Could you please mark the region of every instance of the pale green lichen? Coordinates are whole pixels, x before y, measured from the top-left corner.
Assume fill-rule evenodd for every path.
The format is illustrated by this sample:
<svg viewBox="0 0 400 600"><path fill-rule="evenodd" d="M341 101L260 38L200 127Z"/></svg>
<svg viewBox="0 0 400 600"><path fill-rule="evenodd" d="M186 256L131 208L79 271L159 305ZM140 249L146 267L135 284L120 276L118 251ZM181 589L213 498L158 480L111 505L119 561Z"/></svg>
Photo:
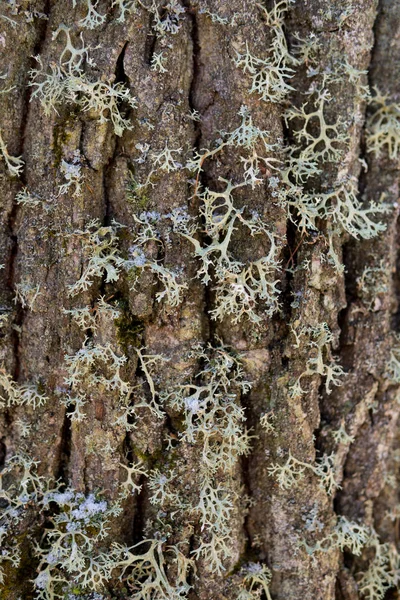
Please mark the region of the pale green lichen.
<svg viewBox="0 0 400 600"><path fill-rule="evenodd" d="M261 316L256 312L257 302L262 301L264 315L270 316L279 309L277 281L274 277L279 267L277 238L269 230L259 215L255 211L247 217L243 215L244 209L235 208L233 192L245 186L246 182L235 185L226 180L220 180L225 187L223 191L214 191L207 189L200 195L203 204L200 209L204 224L204 230L211 241L204 245L195 237L196 226L192 220L182 218L182 213L174 213L172 217L176 230L193 244L196 256L201 260L201 266L197 275L205 285L211 281L211 269L214 273L216 294L216 308L210 312L211 318L221 320L230 314L235 323L245 316L251 321L256 323L261 321ZM265 246L268 246L268 253L258 259L245 263L232 255L232 240L235 229L240 228L252 236L259 236Z"/></svg>
<svg viewBox="0 0 400 600"><path fill-rule="evenodd" d="M82 410L87 401L85 390L97 389L116 392L123 399L130 396L133 388L131 384L122 378L121 373L128 357L116 353L109 342L105 344L95 344L90 340L86 339L82 347L74 354L65 356L67 375L64 380L70 391L66 397L60 401L68 407L72 407L72 411L67 415L74 420L82 420L86 417Z"/></svg>
<svg viewBox="0 0 400 600"><path fill-rule="evenodd" d="M117 21L124 23L130 13L138 13L139 9L143 9L151 15L152 19L152 26L154 30L158 35L163 36L170 34L174 35L179 32L185 9L177 0L169 0L160 2L160 0L113 0L112 6L119 8L119 15Z"/></svg>
<svg viewBox="0 0 400 600"><path fill-rule="evenodd" d="M34 306L37 299L41 294L40 288L40 284L35 285L24 281L19 283L15 284L14 288L15 292L14 297L14 303L19 304L23 308L29 308L30 310L34 310Z"/></svg>
<svg viewBox="0 0 400 600"><path fill-rule="evenodd" d="M328 455L324 454L322 457L318 458L315 465L296 459L290 452L285 463L281 464L277 463L273 463L268 469L268 473L275 478L283 490L287 490L297 486L304 477L307 471L315 474L319 479L319 484L321 488L326 490L327 494L331 495L340 487L336 479L336 467L334 454Z"/></svg>
<svg viewBox="0 0 400 600"><path fill-rule="evenodd" d="M360 574L361 576L358 582L358 588L362 597L368 600L382 600L385 596L388 590L392 588L398 588L400 573L400 557L394 544L390 543L380 543L377 536L373 534L373 541L370 545L374 550L374 557L370 562L367 570Z"/></svg>
<svg viewBox="0 0 400 600"><path fill-rule="evenodd" d="M317 552L328 552L338 547L342 552L346 547L353 555L359 556L364 548L370 540L371 532L370 528L365 525L350 521L344 516L339 516L337 523L330 533L325 537L318 541L312 547L303 541L300 545L306 549L307 553L311 555Z"/></svg>
<svg viewBox="0 0 400 600"><path fill-rule="evenodd" d="M240 358L221 345L214 348L210 346L205 349L198 347L194 349L193 356L205 365L193 382L178 386L173 390L162 395L162 400L184 416L184 427L180 435L180 442L199 445L201 459L200 466L199 500L197 504L186 509L186 513L193 514L200 519L202 535L197 547L193 552L194 557L203 559L209 571L221 574L225 569L224 562L232 556L230 544L231 524L235 498L228 483L219 481L219 477L224 479L231 474L240 456L248 453L250 437L244 425L245 414L237 399L238 392L246 393L250 388L250 384L245 377ZM175 502L181 510L185 511L180 502Z"/></svg>
<svg viewBox="0 0 400 600"><path fill-rule="evenodd" d="M250 562L243 566L240 572L242 576L241 589L235 600L256 600L264 593L266 600L271 600L271 597L269 587L272 577L271 571L266 566L259 563Z"/></svg>
<svg viewBox="0 0 400 600"><path fill-rule="evenodd" d="M368 152L372 153L376 156L380 157L385 149L388 153L389 159L393 160L397 159L400 145L400 105L388 102L389 98L387 95L383 95L379 90L375 88L372 100L372 105L374 108L367 120L367 132L366 139Z"/></svg>
<svg viewBox="0 0 400 600"><path fill-rule="evenodd" d="M47 525L35 547L39 570L34 582L37 599L52 600L74 594L105 591L113 580L121 582L132 600L176 600L185 598L190 589L189 573L194 573L194 558L202 561L208 571L221 576L236 555L232 547L233 527L240 499L233 482L239 459L250 451L250 437L240 396L251 388L242 368L242 358L223 345L194 347L190 359L201 365L197 375L183 379L183 383L160 385L160 373L165 357L142 348L129 348L129 359L137 362L137 382L133 384L125 373L128 357L115 344L98 338L104 319L110 327L121 312L102 297L94 304L63 310L86 335L80 350L65 355L65 387L57 392L72 422L86 419L85 407L93 395L114 394L117 399L115 425L131 433L145 415L161 420L171 413L180 418L177 437L170 436L167 445L168 457L179 444L198 447L200 459L190 501L181 495L179 466L146 464L135 460L120 465L127 473L114 504L93 493L86 495L37 476L33 459L23 455L10 460L0 476L6 479L13 467L24 471L19 484L0 487L0 497L5 503L0 528L1 558L17 568L20 563L19 545L9 540L9 529L29 506L45 515ZM290 55L284 33L284 21L292 0L280 0L268 10L258 5L273 41L265 56L253 55L249 41L234 61L251 79L251 92L268 102L281 102L293 89L294 68L300 61L307 66L311 84L301 108L289 107L283 115L296 143L286 150L259 125L247 106L240 107L238 127L220 133L213 147L195 152L185 163L181 146L146 141L136 143L138 171L146 171L145 181L136 183L135 192L153 189L158 179L180 177L185 169L194 174L193 197L201 203L199 219L191 218L183 207L164 215L146 208L133 216L135 226L128 258L122 256L119 246L120 229L129 237L128 228L115 222L103 227L97 219L65 236L68 244L81 246L82 276L68 287L70 297L89 290L96 280L114 285L127 271L133 292L142 284L141 273L150 271L164 288L156 293L156 300L178 310L189 287L182 268L169 264L168 251L176 234L189 241L199 262L198 278L215 291L215 303L209 314L213 319L248 320L256 325L279 310L280 237L267 226L265 216L247 206L245 194L266 184L268 196L286 211L302 236L317 230L328 239L331 262L341 270L332 239L344 232L364 240L377 236L386 226L374 220L389 210L383 203L365 203L358 194L355 180L344 174L323 186L319 178L326 162L338 169L348 147L348 121L334 115L331 86L347 78L360 102L367 98L366 73L352 66L346 58L330 72L321 70L316 62L322 47L314 36L299 41L297 58ZM95 66L81 32L77 38L69 27L60 24L52 41L65 43L57 62L46 67L38 56L38 68L31 71L32 98L39 99L47 115L70 104L102 122L111 121L116 136L134 127L121 105L132 109L137 105L126 86L101 79L92 81L83 68ZM313 545L302 542L309 555L344 548L359 556L364 547L374 547L375 556L359 581L360 593L369 600L381 600L387 590L398 582L399 555L387 544L380 544L371 529L340 516L332 531ZM290 390L292 398L303 396L303 377L322 376L327 395L340 383L344 372L331 356L332 334L326 323L294 330L297 346L303 344L307 355L304 369ZM130 547L107 540L107 528L122 511L122 503L144 487L156 516L146 527L151 530L156 519L162 520L155 536ZM338 488L336 454L324 454L312 464L295 458L290 451L285 463L271 462L268 471L286 491L310 474L330 496ZM133 13L148 12L157 36L179 33L186 9L178 0L112 0L121 24ZM367 122L367 148L378 156L386 147L391 160L398 155L398 107L379 94L373 99L377 108ZM253 600L263 595L270 600L271 571L261 563L247 563L235 572L241 578L236 600ZM2 367L0 374L2 407L25 405L34 410L47 399L34 384L18 384ZM61 183L57 195L81 196L83 157L78 152L60 160ZM192 528L199 523L193 550L186 555L176 546L167 546L165 533L176 516ZM88 12L76 24L93 30L110 17L97 11L98 2L83 0ZM237 153L240 167L234 179L218 178L218 169L232 149ZM40 289L21 283L15 285L17 303L32 308ZM46 207L48 202L24 187L15 199L24 208ZM0 151L11 175L19 175L23 168L22 158L10 156L0 134ZM241 257L240 242L248 236L260 242L258 253L249 260ZM393 382L400 382L400 361L396 347L392 349L387 373ZM236 23L236 14L228 19L203 7L198 11L219 26ZM263 430L278 437L274 414L270 410L259 419ZM151 69L165 74L166 54L161 50L152 54ZM214 182L204 187L200 178L207 160L216 167ZM338 444L350 444L354 439L342 426L331 434ZM29 438L32 425L20 419L15 422L22 438ZM364 272L358 284L363 294L370 284L372 270ZM113 452L110 439L98 453L102 458ZM197 122L201 115L192 108L189 118ZM323 529L312 521L309 532ZM143 119L150 131L155 126ZM341 24L349 13L341 14Z"/></svg>
<svg viewBox="0 0 400 600"><path fill-rule="evenodd" d="M364 306L371 311L376 311L380 309L382 305L381 297L383 299L389 291L389 272L382 259L376 267L365 267L362 272L361 276L357 278L357 292Z"/></svg>
<svg viewBox="0 0 400 600"><path fill-rule="evenodd" d="M182 301L185 292L188 288L187 282L182 282L183 269L167 267L165 263L151 256L154 252L154 247L158 247L164 252L166 247L170 246L170 241L167 233L163 241L159 229L161 221L169 220L169 215L162 217L159 213L153 212L143 212L138 216L134 214L134 219L137 225L137 234L129 251L129 258L124 263L124 267L130 275L131 289L135 289L136 283L142 271L148 270L153 273L162 284L164 289L156 293L156 298L158 302L164 301L166 305L173 307L177 307Z"/></svg>
<svg viewBox="0 0 400 600"><path fill-rule="evenodd" d="M390 351L390 354L387 371L388 371L388 378L395 383L400 383L400 346L394 345L393 346ZM396 342L398 341L396 338Z"/></svg>
<svg viewBox="0 0 400 600"><path fill-rule="evenodd" d="M9 172L10 176L15 177L19 177L24 168L24 162L21 156L17 157L10 155L8 151L7 146L3 139L2 134L0 129L0 155L3 159Z"/></svg>
<svg viewBox="0 0 400 600"><path fill-rule="evenodd" d="M302 145L301 159L308 159L326 161L339 161L343 154L342 150L343 144L349 140L348 134L345 130L345 123L339 120L332 124L328 124L326 116L326 105L332 101L332 96L326 88L324 81L321 87L311 94L310 100L299 108L291 107L285 112L285 118L287 125L292 121L297 122L301 126L293 130L296 141ZM306 110L311 100L316 108L310 110Z"/></svg>
<svg viewBox="0 0 400 600"><path fill-rule="evenodd" d="M282 0L274 3L270 12L262 4L257 4L262 11L265 21L272 38L269 54L266 58L254 56L249 49L248 41L243 52L236 51L235 64L251 77L252 83L249 93L257 93L264 101L277 103L282 101L288 93L295 89L286 82L293 77L294 71L291 67L297 64L297 60L289 53L285 35L283 30L284 20L286 14L294 0Z"/></svg>
<svg viewBox="0 0 400 600"><path fill-rule="evenodd" d="M82 331L90 330L94 335L97 332L101 319L109 319L114 320L120 317L120 310L106 301L104 296L100 296L94 307L90 306L85 306L80 308L68 309L63 308L63 313L69 315Z"/></svg>
<svg viewBox="0 0 400 600"><path fill-rule="evenodd" d="M22 405L30 406L34 409L43 405L49 398L39 390L37 385L29 383L20 384L13 380L12 376L2 367L0 369L0 408Z"/></svg>
<svg viewBox="0 0 400 600"><path fill-rule="evenodd" d="M305 393L301 386L301 381L303 377L309 377L316 374L325 378L325 390L328 395L332 390L332 386L338 386L342 383L341 378L344 374L342 367L335 362L330 356L330 344L335 340L326 322L313 327L302 327L298 330L291 328L296 340L294 347L297 348L302 344L306 343L310 349L310 356L307 361L307 369L299 376L294 384L290 389L290 393L292 397L299 397Z"/></svg>
<svg viewBox="0 0 400 600"><path fill-rule="evenodd" d="M79 25L86 28L90 29L94 29L104 23L106 19L106 15L101 14L95 9L99 1L92 2L92 0L83 0L87 8L87 13L84 19L79 20ZM78 0L72 0L74 9L76 6Z"/></svg>
<svg viewBox="0 0 400 600"><path fill-rule="evenodd" d="M96 277L102 277L105 273L105 282L115 282L118 278L124 262L119 253L117 245L118 239L118 231L122 226L114 221L111 226L102 226L98 220L94 219L88 223L84 230L75 230L70 236L81 243L83 258L85 265L83 272L79 280L69 286L69 295L74 296L79 293L85 291L92 285L93 281Z"/></svg>
<svg viewBox="0 0 400 600"><path fill-rule="evenodd" d="M39 541L32 540L31 545L38 561L37 574L33 581L36 600L54 600L66 598L74 590L81 592L104 592L111 581L123 583L128 588L131 599L177 600L185 597L191 586L188 582L189 572L194 571L194 564L175 546L165 544L165 540L146 539L131 547L112 542L108 533L109 527L122 513L121 501L126 497L124 491L116 501L111 503L95 493L85 494L37 475L37 463L25 454L18 454L7 460L0 474L0 497L2 504L0 519L0 539L2 543L1 563L9 562L17 569L21 562L21 549L19 543L11 536L16 526L34 513L38 516L46 517L46 523ZM173 576L167 571L172 564L175 568ZM0 581L4 582L4 573L0 569ZM138 466L136 472L143 473Z"/></svg>
<svg viewBox="0 0 400 600"><path fill-rule="evenodd" d="M75 104L84 112L93 111L98 117L101 124L111 120L116 135L121 136L124 130L132 128L133 124L121 113L120 106L122 102L131 108L135 108L137 102L130 94L129 89L120 83L114 84L103 80L91 81L83 71L84 62L94 66L93 62L89 56L90 47L86 47L81 33L80 37L81 47L75 47L71 37L70 29L64 25L60 25L53 35L53 41L63 32L66 37L66 44L60 55L58 64L52 64L49 71L45 69L40 56L35 57L40 67L30 71L31 79L30 84L34 89L30 99L38 98L42 105L46 114L50 115L53 110L57 112L57 105Z"/></svg>

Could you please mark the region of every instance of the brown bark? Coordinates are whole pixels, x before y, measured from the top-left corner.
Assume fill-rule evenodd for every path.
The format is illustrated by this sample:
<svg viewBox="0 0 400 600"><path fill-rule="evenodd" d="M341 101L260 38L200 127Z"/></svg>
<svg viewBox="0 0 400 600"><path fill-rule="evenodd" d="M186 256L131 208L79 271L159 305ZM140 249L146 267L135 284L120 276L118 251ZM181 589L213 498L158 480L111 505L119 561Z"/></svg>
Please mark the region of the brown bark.
<svg viewBox="0 0 400 600"><path fill-rule="evenodd" d="M76 233L96 218L105 228L119 222L118 253L127 258L138 228L135 218L144 210L165 214L185 206L194 218L199 217L203 200L186 169L158 171L144 192L128 193L131 178L144 182L150 171L149 162L140 162L140 143L158 151L181 149L173 158L185 165L194 151L215 148L219 137L238 128L240 108L245 105L274 148L270 156L282 159L282 147L294 147L295 123L284 124L283 111L309 101L312 61L297 65L288 83L295 89L280 103L267 102L248 90L252 80L233 60L249 43L253 56L266 57L274 36L261 6L251 0L183 0L178 32L163 39L154 28L154 14L140 6L120 24L117 8L102 0L95 7L107 18L97 29L82 28L78 23L86 14L86 2L24 0L0 6L0 74L8 74L2 88L13 88L0 96L0 133L11 156L23 156L24 168L20 178L10 177L5 161L0 162L1 208L1 313L9 316L1 330L1 366L18 384L36 383L49 400L42 406L5 406L0 409L0 458L3 463L23 450L38 462L38 473L86 495L100 492L110 505L117 500L126 474L122 466L142 459L147 471L174 472L173 490L192 507L198 502L202 458L200 445L178 442L184 430L183 416L166 402L162 419L139 407L136 428L130 431L114 423L121 411L118 391L81 386L88 395L83 422L72 421L62 400L68 392L65 355L75 355L89 334L91 341L127 357L121 376L134 388L128 402L133 406L151 395L136 349L169 359L155 364L152 373L160 396L191 380L205 365L190 354L196 344L225 345L240 353L252 390L238 395L251 436L249 454L239 457L230 475L222 468L216 479L228 486L234 500L229 519L229 555L222 574L212 572L200 557L189 577L188 599L236 599L243 588L243 569L251 561L266 565L272 573L270 592L272 600L355 600L362 597L358 583L375 555L369 546L357 557L346 548L308 554L298 541L313 545L333 531L340 515L376 531L381 543L398 544L398 520L387 516L398 508L399 388L389 373L390 352L398 329L398 159L366 152L366 119L373 109L355 90L347 74L328 85L332 100L326 104L329 123L341 119L349 136L340 161L326 161L313 189L322 192L344 177L356 178L359 197L367 202L388 202L391 211L380 217L387 229L373 239L356 239L344 231L333 233L333 248L346 269L339 271L329 259L329 224L318 219L318 232L300 232L283 203L277 204L267 179L274 175L268 165L261 172L264 183L235 191L235 202L249 214L255 210L279 239L280 268L271 278L278 279L280 310L268 318L261 302L254 309L260 321L209 318L216 306L215 273L207 286L197 277L200 266L191 242L174 232L161 252L157 241L146 248L159 263L179 272L186 287L181 304L172 308L155 297L164 288L155 274L144 268L133 290L125 270L114 283L98 276L88 289L71 298L68 289L80 278L86 259ZM292 52L301 40L318 39L318 73L328 73L346 61L363 74L360 81L386 94L392 103L399 103L400 4L393 0L358 0L345 8L341 0L295 2L286 13L284 32ZM33 57L39 54L46 70L59 61L66 37L51 38L61 23L70 27L78 48L80 31L96 65L84 64L89 79L122 83L138 101L135 109L119 104L133 127L117 137L110 121L101 124L98 113L60 104L47 115L29 84L29 70L38 67ZM168 542L190 558L202 535L199 515L189 511L167 511L160 526L160 510L152 502L147 477L138 477L141 491L122 500L123 513L110 522L110 534L101 547L110 549L112 541L131 545L169 532ZM22 557L19 566L6 564L0 599L36 598L31 580L38 575L33 540L40 540L52 512L31 505L10 535L21 541ZM340 385L327 394L324 378L316 374L300 379L306 394L293 397L289 392L298 377L307 370L313 351L304 337L298 346L292 330L317 327L325 322L333 334L332 353L346 373ZM335 453L336 481L342 487L329 496L315 473L308 469L296 486L283 490L268 470L274 463L284 464L290 452L300 462L315 465L321 455ZM221 178L238 183L243 179L242 147L226 146L218 159L204 161L199 186L222 190ZM101 296L121 312L116 320L100 317L96 331L83 332L65 311L89 305L94 314ZM231 252L245 264L268 253L268 240L236 227ZM133 598L116 575L96 591L71 582L70 592L78 597ZM64 182L62 161L72 164L76 150L80 156L82 187L80 194L56 192ZM18 205L15 196L23 187L49 202L49 208ZM41 289L31 309L15 296L19 283ZM366 268L375 269L367 302L358 283ZM151 60L160 52L164 52L166 73L151 69ZM343 426L353 439L338 444L331 434ZM267 432L259 423L264 413L271 413L274 432ZM22 437L20 420L31 426L27 437ZM209 14L221 15L229 24L215 22ZM384 597L397 598L394 584ZM206 232L200 231L202 245L209 243ZM195 109L201 121L189 118ZM160 14L169 10L159 1ZM29 18L31 10L43 14Z"/></svg>

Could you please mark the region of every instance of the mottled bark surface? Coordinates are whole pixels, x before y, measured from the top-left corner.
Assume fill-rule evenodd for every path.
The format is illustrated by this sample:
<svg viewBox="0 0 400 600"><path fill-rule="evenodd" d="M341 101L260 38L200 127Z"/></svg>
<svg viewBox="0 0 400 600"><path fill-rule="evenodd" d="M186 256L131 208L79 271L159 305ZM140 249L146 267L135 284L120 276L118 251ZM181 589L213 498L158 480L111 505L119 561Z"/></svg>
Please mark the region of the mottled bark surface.
<svg viewBox="0 0 400 600"><path fill-rule="evenodd" d="M179 442L185 429L182 413L161 398L204 370L204 361L192 353L197 344L224 345L239 354L251 389L235 395L244 410L251 437L248 454L238 456L231 471L221 465L214 478L230 490L229 551L222 573L214 572L200 555L188 576L187 598L207 600L266 597L267 591L243 583L250 563L265 564L273 574L268 592L273 600L343 600L395 598L400 561L394 558L386 596L360 592L360 579L375 557L373 543L357 557L346 544L320 552L307 552L302 542L311 547L334 531L339 515L377 532L381 544L398 545L400 436L398 385L389 364L399 325L398 230L399 167L398 158L366 151L366 119L375 109L341 65L348 64L359 72L357 82L387 95L389 104L400 103L400 4L395 0L298 0L285 11L284 33L294 56L306 39L319 41L314 57L299 59L288 82L294 89L277 103L250 92L251 78L234 60L248 46L255 57L269 56L274 30L261 5L272 11L274 2L257 3L252 0L181 0L178 31L161 36L155 27L155 14L139 5L120 23L118 7L101 0L95 9L107 18L93 30L78 24L88 11L86 1L0 2L0 134L11 157L22 156L24 166L19 178L11 176L5 160L0 161L1 211L1 314L6 316L1 329L1 368L19 384L35 384L48 400L41 406L4 402L0 412L0 465L21 452L38 461L38 474L87 495L93 492L110 504L120 501L121 513L109 521L109 537L98 544L107 553L113 541L131 546L143 540L164 538L192 558L203 533L198 512L156 505L145 474L134 479L142 489L119 499L126 472L122 466L142 461L146 472L174 473L172 488L187 506L196 507L201 486L202 443ZM296 121L284 121L284 110L311 100L313 76L321 83L327 73L330 96L325 112L328 123L340 122L349 139L341 145L341 159L320 161L321 173L312 179L312 192L323 193L336 183L354 177L360 200L388 204L390 211L371 219L386 223L386 230L371 239L358 238L318 217L315 230L298 228L298 215L274 196L270 178L282 173L276 162L260 163L259 184L238 188L233 197L245 216L256 212L277 239L279 266L270 276L279 290L279 310L268 316L262 301L255 303L256 323L229 315L214 321L209 315L217 306L214 271L207 286L197 276L201 265L191 242L176 231L162 231L164 246L155 240L146 245L146 255L175 272L186 287L177 307L156 298L165 288L151 269L136 270L137 282L122 267L116 282L96 276L88 289L72 296L68 290L81 276L87 263L78 234L94 219L107 228L118 222L118 255L127 260L139 228L136 218L144 211L165 215L183 207L200 223L195 234L205 248L210 240L200 215L203 189L224 190L220 177L239 185L243 178L243 146L226 145L217 157L204 160L199 177L183 168L195 151L211 149L240 125L239 109L246 106L257 128L268 131L269 157L285 161L283 149L295 146ZM92 62L83 65L89 79L123 84L136 100L136 108L118 103L132 127L118 136L109 120L101 123L97 112L61 102L46 114L29 83L29 70L39 68L34 56L40 55L45 71L58 64L66 42L64 33L52 39L60 23L70 27L75 47L81 47L80 31ZM69 392L65 356L76 354L87 341L127 358L120 375L132 386L126 402L131 408L152 396L137 350L166 358L151 365L161 417L144 406L131 413L129 429L116 422L122 411L119 391L81 382L86 419L72 421L63 400ZM0 599L38 598L33 585L39 563L32 541L40 539L56 508L50 504L44 512L31 502L9 535L21 543L21 559L18 566L6 561ZM309 368L316 349L301 332L326 324L334 340L324 348L324 360L342 365L341 385L327 389L326 378L316 373L300 378L304 394L289 393L297 378ZM335 481L341 487L329 495L317 474L309 468L291 488L284 490L268 469L290 457L315 466L323 455L334 455ZM71 573L71 586L53 597L114 598L182 598L186 595L135 595L116 571L105 585L84 587ZM229 250L244 265L265 255L269 248L268 239L237 226ZM144 190L135 191L133 182L144 182L153 166L142 155L147 143L150 154L170 148L179 167L157 170ZM74 184L61 195L58 188L66 182L64 166L79 157L81 190L74 194ZM67 311L89 305L98 325L82 331ZM16 202L16 196L24 187L45 201L33 206ZM95 312L102 296L119 314L116 319ZM29 301L40 290L31 306L15 293L24 284ZM150 67L162 51L166 72ZM262 427L259 418L268 413L274 430ZM161 20L168 12L168 3L156 2ZM350 437L338 439L331 434L343 427ZM172 559L167 571L173 582L175 565ZM310 191L311 183L305 178L302 194ZM332 263L333 252L345 270Z"/></svg>

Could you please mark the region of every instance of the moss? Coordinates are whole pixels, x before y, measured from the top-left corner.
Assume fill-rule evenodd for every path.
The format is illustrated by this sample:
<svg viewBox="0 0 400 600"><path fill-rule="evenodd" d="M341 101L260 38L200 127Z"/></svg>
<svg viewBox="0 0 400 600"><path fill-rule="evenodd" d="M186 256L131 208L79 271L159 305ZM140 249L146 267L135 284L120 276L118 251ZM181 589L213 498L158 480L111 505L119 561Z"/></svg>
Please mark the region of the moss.
<svg viewBox="0 0 400 600"><path fill-rule="evenodd" d="M0 590L0 600L16 600L22 597L26 600L33 600L34 596L32 581L36 575L35 569L36 565L36 561L32 555L31 537L32 531L28 530L20 534L15 536L14 541L19 545L20 551L20 562L17 568L7 561L1 564L2 569L4 573L4 583L2 583ZM21 584L24 586L21 591ZM23 596L20 595L22 590Z"/></svg>
<svg viewBox="0 0 400 600"><path fill-rule="evenodd" d="M67 118L54 126L53 135L53 143L52 147L54 155L54 159L53 166L58 169L64 156L64 148L70 139L72 135L71 130L76 116L74 112L70 112Z"/></svg>
<svg viewBox="0 0 400 600"><path fill-rule="evenodd" d="M115 320L115 324L117 331L117 338L120 345L125 354L129 354L129 348L140 348L142 345L142 336L144 329L144 323L140 320L136 318L126 310L126 307L122 306L122 313L120 317Z"/></svg>
<svg viewBox="0 0 400 600"><path fill-rule="evenodd" d="M46 392L46 388L45 384L41 381L39 380L36 385L37 389L37 391L40 393L38 394L44 395Z"/></svg>
<svg viewBox="0 0 400 600"><path fill-rule="evenodd" d="M142 451L139 446L131 443L132 451L136 458L140 459L142 461L147 465L149 461L149 455Z"/></svg>
<svg viewBox="0 0 400 600"><path fill-rule="evenodd" d="M129 173L130 177L127 188L127 200L130 205L134 208L136 214L147 209L150 203L150 199L143 188L139 188L134 176L132 169Z"/></svg>
<svg viewBox="0 0 400 600"><path fill-rule="evenodd" d="M249 540L244 552L239 557L238 561L232 566L231 570L227 574L227 578L233 575L238 574L242 571L244 567L250 563L256 563L259 559L258 554L255 549L249 546Z"/></svg>
<svg viewBox="0 0 400 600"><path fill-rule="evenodd" d="M149 198L146 194L142 193L143 194L137 194L134 196L129 196L128 194L128 199L130 203L134 208L135 212L139 213L147 209L150 202Z"/></svg>

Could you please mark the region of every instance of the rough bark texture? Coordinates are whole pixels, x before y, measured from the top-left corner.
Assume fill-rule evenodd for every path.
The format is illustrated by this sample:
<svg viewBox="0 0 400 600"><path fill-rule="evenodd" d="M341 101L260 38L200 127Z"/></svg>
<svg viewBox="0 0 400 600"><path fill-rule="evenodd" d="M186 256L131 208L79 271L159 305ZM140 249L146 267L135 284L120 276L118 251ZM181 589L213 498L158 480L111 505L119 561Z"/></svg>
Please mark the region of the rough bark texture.
<svg viewBox="0 0 400 600"><path fill-rule="evenodd" d="M345 61L360 72L360 82L387 95L391 104L399 103L400 2L391 0L325 0L298 0L285 11L284 31L291 52L305 40L318 39L317 58L299 62L288 82L294 89L280 102L269 102L249 90L251 77L234 63L238 52L243 53L247 42L254 57L269 55L274 29L261 5L251 0L182 0L177 33L160 36L151 7L157 4L161 20L169 12L168 3L142 2L120 23L118 7L101 0L95 8L107 18L93 30L78 24L87 12L87 2L40 0L0 3L0 74L6 75L0 96L0 133L10 155L23 157L24 166L19 178L11 177L5 161L0 162L1 208L1 314L8 315L1 330L1 368L19 384L36 384L48 400L41 406L5 402L0 411L0 465L22 452L36 460L39 475L87 495L94 492L110 504L119 501L122 512L109 522L109 537L95 545L107 552L113 541L131 546L143 540L164 537L189 558L204 534L198 512L154 504L145 474L135 479L141 490L119 499L126 472L122 466L142 461L147 472L174 473L172 488L188 505L197 506L201 480L202 443L179 442L184 430L183 417L161 396L191 380L205 365L190 352L199 344L222 345L239 354L252 389L235 397L244 410L251 437L247 455L239 455L230 473L222 466L215 479L230 492L229 549L221 574L212 570L201 555L188 575L188 598L210 599L270 597L275 600L374 600L385 596L360 593L360 580L374 560L375 546L366 544L359 557L346 545L308 553L302 543L313 546L334 531L340 515L377 533L379 543L394 552L398 540L399 426L400 405L397 385L389 364L399 320L398 235L399 164L397 158L367 151L365 122L374 109L356 90L348 73L329 81L328 122L341 119L349 136L339 161L325 161L312 190L324 190L346 176L357 179L359 199L390 205L388 213L373 218L386 223L386 230L371 239L358 239L336 228L331 243L344 271L329 260L329 223L317 218L317 230L300 231L283 202L277 203L267 179L276 174L269 163L260 165L261 184L237 189L234 201L249 214L255 210L278 239L280 268L270 277L278 280L280 309L268 317L257 304L259 321L209 318L217 303L213 276L206 286L197 276L200 267L191 242L174 231L168 244L149 242L146 255L181 273L180 282L187 285L178 307L155 299L164 287L153 271L144 268L133 287L124 269L115 282L96 276L87 290L71 297L69 289L81 276L87 260L78 233L96 218L104 228L118 222L118 253L127 259L139 227L134 217L147 210L164 215L184 206L195 219L203 206L199 190L225 188L219 177L239 184L243 179L243 147L227 145L217 158L204 160L198 181L184 168L157 171L145 191L129 192L132 181L145 181L151 169L137 144L148 144L151 151L180 150L172 158L184 165L194 152L215 147L217 139L239 127L241 106L246 105L258 129L267 130L272 156L282 159L281 148L294 146L295 123L283 121L284 110L310 100L311 68L326 74ZM66 36L51 37L61 23L70 27L75 47L80 47L80 31L95 65L84 64L89 79L122 83L136 99L136 107L118 105L133 127L117 137L110 121L100 122L98 113L61 103L47 115L29 83L29 70L38 68L34 56L40 55L45 71L58 64ZM81 384L87 398L84 421L71 420L63 400L68 392L65 356L77 353L89 341L127 357L121 375L132 387L127 403L133 407L152 395L137 350L169 359L151 366L163 417L140 406L132 419L137 427L129 431L117 423L121 399L115 390ZM33 584L41 558L34 551L34 539L45 545L43 534L57 508L51 504L43 511L31 501L2 543L6 548L12 537L21 543L21 559L17 566L6 560L0 599L39 598ZM290 388L309 367L315 349L300 332L325 323L334 339L323 351L327 363L334 357L346 373L328 394L324 377L316 373L300 378L305 394L290 394ZM333 454L338 488L329 496L316 472L306 468L296 485L284 490L269 470L273 464L284 464L290 454L303 463L316 465L320 456ZM85 587L75 572L70 574L71 587L57 590L65 598L179 598L185 595L135 595L118 569L104 585ZM268 240L237 226L230 250L244 264L268 253ZM81 330L66 311L89 305L93 315L102 296L120 313L116 320L97 315L97 329ZM71 166L78 150L82 190L57 193L65 180L63 161ZM269 592L244 581L252 562L266 565L272 573ZM16 203L16 194L24 187L49 203L33 206ZM31 307L15 294L21 283L40 291ZM392 575L385 597L394 599L400 560L384 567ZM166 73L150 67L160 51L164 54ZM351 438L338 441L331 434L343 426ZM274 431L261 427L260 418L268 412ZM197 236L205 247L210 239L200 225ZM368 268L375 269L363 288L360 283ZM174 580L174 561L170 560L168 575ZM272 12L273 1L263 5ZM189 118L197 110L200 120Z"/></svg>

